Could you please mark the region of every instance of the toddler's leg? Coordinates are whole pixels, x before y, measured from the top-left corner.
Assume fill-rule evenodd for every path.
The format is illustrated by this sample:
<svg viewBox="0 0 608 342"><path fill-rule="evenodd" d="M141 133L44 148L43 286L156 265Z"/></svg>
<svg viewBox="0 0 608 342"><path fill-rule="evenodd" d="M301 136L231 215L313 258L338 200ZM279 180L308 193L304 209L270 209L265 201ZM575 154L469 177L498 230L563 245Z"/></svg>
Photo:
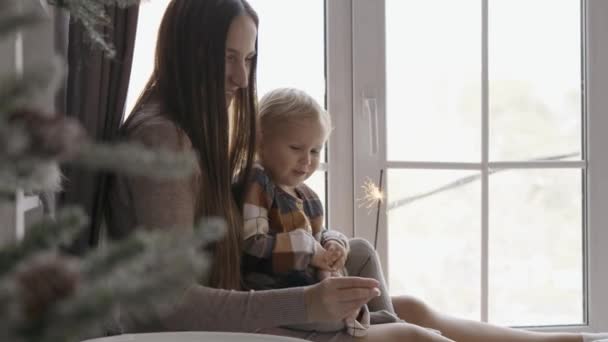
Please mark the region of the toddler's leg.
<svg viewBox="0 0 608 342"><path fill-rule="evenodd" d="M350 247L350 251L346 263L346 267L349 275L354 276L373 278L380 282L380 287L381 295L368 302L369 312L385 310L391 313L395 313L391 299L387 289L381 266L375 250L371 244L364 239L354 238L349 241Z"/></svg>

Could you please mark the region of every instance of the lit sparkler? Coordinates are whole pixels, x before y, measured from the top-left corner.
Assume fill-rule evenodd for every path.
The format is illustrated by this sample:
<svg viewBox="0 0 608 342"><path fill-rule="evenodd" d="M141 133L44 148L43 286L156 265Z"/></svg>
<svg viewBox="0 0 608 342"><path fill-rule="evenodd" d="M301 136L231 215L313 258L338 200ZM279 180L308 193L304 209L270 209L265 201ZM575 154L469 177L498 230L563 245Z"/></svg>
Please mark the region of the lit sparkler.
<svg viewBox="0 0 608 342"><path fill-rule="evenodd" d="M371 213L371 209L375 204L377 206L376 221L374 243L374 248L377 248L378 231L379 227L380 211L381 204L384 200L384 194L382 190L383 178L383 169L381 169L379 179L378 186L369 178L366 179L362 187L364 193L364 197L358 200L362 202L360 206L364 206L370 210L369 213Z"/></svg>

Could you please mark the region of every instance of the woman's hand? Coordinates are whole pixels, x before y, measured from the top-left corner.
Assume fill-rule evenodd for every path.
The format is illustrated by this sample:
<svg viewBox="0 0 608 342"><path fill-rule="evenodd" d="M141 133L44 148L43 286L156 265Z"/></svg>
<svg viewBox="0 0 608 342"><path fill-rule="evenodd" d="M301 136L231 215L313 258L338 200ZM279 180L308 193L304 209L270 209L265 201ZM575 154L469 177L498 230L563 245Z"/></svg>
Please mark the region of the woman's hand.
<svg viewBox="0 0 608 342"><path fill-rule="evenodd" d="M329 240L323 246L326 250L326 258L331 270L335 271L343 269L346 262L347 257L347 253L345 248L338 242L334 240Z"/></svg>
<svg viewBox="0 0 608 342"><path fill-rule="evenodd" d="M340 321L357 311L363 305L373 298L379 296L380 292L378 288L379 284L377 280L369 278L353 277L334 277L323 280L319 283L307 287L305 291L305 296L307 311L307 317L309 322Z"/></svg>

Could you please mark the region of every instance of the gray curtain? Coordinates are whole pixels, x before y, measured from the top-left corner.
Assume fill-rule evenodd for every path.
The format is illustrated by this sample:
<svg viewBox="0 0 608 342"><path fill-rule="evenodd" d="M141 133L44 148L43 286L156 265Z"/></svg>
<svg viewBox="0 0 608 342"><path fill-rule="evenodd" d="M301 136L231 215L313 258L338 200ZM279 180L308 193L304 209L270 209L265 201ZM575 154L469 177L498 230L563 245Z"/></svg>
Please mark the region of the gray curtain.
<svg viewBox="0 0 608 342"><path fill-rule="evenodd" d="M113 24L106 28L104 34L112 40L116 50L116 56L112 59L106 57L101 50L90 43L83 27L72 20L69 24L69 37L67 50L68 74L65 95L65 114L79 119L91 137L99 141L112 141L115 137L123 117L132 63L139 8L135 6L124 9L112 6L107 9ZM69 248L71 252L79 254L98 244L109 179L108 174L67 166L63 171L66 178L59 203L63 206L73 204L81 206L90 217L90 225Z"/></svg>

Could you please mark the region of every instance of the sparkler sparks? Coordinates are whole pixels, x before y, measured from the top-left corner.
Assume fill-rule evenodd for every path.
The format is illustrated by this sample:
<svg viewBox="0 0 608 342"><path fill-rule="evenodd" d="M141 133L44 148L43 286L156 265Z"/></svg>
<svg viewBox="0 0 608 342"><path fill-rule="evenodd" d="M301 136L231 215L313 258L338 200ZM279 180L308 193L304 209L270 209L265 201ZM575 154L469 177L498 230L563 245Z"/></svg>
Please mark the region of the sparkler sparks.
<svg viewBox="0 0 608 342"><path fill-rule="evenodd" d="M380 217L380 213L381 205L384 200L384 194L382 190L383 180L383 174L384 170L380 168L380 172L378 186L368 177L365 181L362 187L364 194L363 198L358 199L358 201L362 202L359 207L364 206L369 210L370 215L372 211L375 204L376 207L376 218L375 227L374 248L377 248L378 238L378 234Z"/></svg>
<svg viewBox="0 0 608 342"><path fill-rule="evenodd" d="M361 187L365 195L361 198L357 200L362 203L358 206L362 207L363 206L368 209L372 209L375 204L376 206L379 202L383 202L384 198L384 194L380 188L369 178L367 178L364 183Z"/></svg>

